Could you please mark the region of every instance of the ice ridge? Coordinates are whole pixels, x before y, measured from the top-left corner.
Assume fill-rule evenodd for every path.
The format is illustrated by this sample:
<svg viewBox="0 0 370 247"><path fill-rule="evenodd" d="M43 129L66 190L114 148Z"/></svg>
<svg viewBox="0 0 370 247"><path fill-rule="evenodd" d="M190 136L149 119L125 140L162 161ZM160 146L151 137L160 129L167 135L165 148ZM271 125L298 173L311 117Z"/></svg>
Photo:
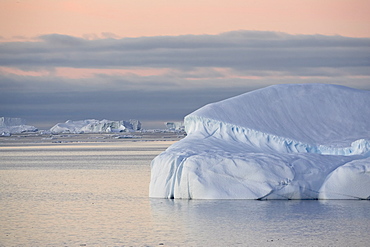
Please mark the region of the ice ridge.
<svg viewBox="0 0 370 247"><path fill-rule="evenodd" d="M356 140L351 143L350 146L343 147L339 147L323 145L318 145L305 143L285 137L275 135L268 133L227 123L204 117L192 115L189 115L184 118L187 133L189 134L195 132L206 125L208 127L202 131L208 135L214 135L219 131L218 135L222 138L226 137L226 139L240 142L248 144L266 151L275 151L283 153L314 153L326 155L341 155L345 156L352 155L370 155L370 141L363 139Z"/></svg>

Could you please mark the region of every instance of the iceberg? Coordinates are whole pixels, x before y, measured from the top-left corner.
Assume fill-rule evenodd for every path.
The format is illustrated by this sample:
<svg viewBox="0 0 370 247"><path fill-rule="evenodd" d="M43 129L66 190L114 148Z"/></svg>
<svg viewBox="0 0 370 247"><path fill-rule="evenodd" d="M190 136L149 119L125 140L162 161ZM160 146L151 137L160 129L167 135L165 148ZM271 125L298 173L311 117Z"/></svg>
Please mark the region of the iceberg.
<svg viewBox="0 0 370 247"><path fill-rule="evenodd" d="M24 119L20 118L3 117L0 117L0 127L17 126L22 125L26 125L26 121Z"/></svg>
<svg viewBox="0 0 370 247"><path fill-rule="evenodd" d="M184 122L187 136L164 151L151 162L151 179L149 189L149 196L155 198L210 199L257 199L261 200L274 199L370 199L370 92L341 86L325 84L287 84L272 86L250 92L225 100L207 105L186 116Z"/></svg>
<svg viewBox="0 0 370 247"><path fill-rule="evenodd" d="M35 126L26 125L26 121L25 120L21 118L1 117L0 118L0 136L9 136L12 134L17 134L27 132L35 132L39 130Z"/></svg>
<svg viewBox="0 0 370 247"><path fill-rule="evenodd" d="M165 122L165 125L168 130L173 131L184 131L184 126L183 122Z"/></svg>
<svg viewBox="0 0 370 247"><path fill-rule="evenodd" d="M140 121L131 119L128 121L121 120L121 121L102 120L90 119L85 120L80 120L76 121L68 120L64 123L59 123L54 126L49 131L54 134L65 133L93 133L114 132L129 132L134 131L141 130L141 125Z"/></svg>

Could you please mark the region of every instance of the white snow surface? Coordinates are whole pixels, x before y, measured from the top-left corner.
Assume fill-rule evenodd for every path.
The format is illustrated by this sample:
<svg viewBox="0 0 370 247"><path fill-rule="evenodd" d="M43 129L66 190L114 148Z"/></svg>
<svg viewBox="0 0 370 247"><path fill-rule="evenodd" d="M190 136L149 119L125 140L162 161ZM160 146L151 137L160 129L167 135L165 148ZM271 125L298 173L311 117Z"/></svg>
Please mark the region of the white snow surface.
<svg viewBox="0 0 370 247"><path fill-rule="evenodd" d="M207 105L186 116L184 120L187 137L171 146L151 162L151 178L149 196L160 198L211 199L370 199L370 92L335 85L321 84L290 84L272 86L247 93L222 101Z"/></svg>
<svg viewBox="0 0 370 247"><path fill-rule="evenodd" d="M27 132L35 132L39 130L35 126L26 125L26 121L25 120L21 118L1 117L0 118L0 136L9 136L12 134L17 134Z"/></svg>
<svg viewBox="0 0 370 247"><path fill-rule="evenodd" d="M123 121L125 120L118 121L104 120L89 119L85 120L80 120L76 121L68 120L64 123L59 123L54 126L49 131L54 134L65 133L92 133L113 132L123 132L123 131L127 132L139 130L141 129L141 124L139 120L135 120Z"/></svg>

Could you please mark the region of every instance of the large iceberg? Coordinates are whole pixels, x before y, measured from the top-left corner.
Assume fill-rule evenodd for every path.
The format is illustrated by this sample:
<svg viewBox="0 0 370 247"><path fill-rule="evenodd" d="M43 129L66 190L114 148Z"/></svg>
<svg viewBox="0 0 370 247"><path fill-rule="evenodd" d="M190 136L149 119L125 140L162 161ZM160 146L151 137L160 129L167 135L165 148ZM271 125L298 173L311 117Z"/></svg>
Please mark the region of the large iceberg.
<svg viewBox="0 0 370 247"><path fill-rule="evenodd" d="M113 132L125 132L136 131L141 129L141 124L139 120L135 120L131 119L127 121L122 120L118 121L104 120L89 119L85 120L80 120L76 121L68 120L64 123L59 123L54 126L49 131L54 134L63 133L92 133Z"/></svg>
<svg viewBox="0 0 370 247"><path fill-rule="evenodd" d="M30 125L26 125L26 121L25 120L21 118L1 117L0 118L0 136L9 136L12 134L17 134L27 132L35 132L39 130L35 127Z"/></svg>
<svg viewBox="0 0 370 247"><path fill-rule="evenodd" d="M370 92L335 85L319 84L290 84L272 86L247 93L219 102L207 105L186 116L184 120L187 137L171 146L152 161L151 168L150 197L165 198L206 199L370 199Z"/></svg>

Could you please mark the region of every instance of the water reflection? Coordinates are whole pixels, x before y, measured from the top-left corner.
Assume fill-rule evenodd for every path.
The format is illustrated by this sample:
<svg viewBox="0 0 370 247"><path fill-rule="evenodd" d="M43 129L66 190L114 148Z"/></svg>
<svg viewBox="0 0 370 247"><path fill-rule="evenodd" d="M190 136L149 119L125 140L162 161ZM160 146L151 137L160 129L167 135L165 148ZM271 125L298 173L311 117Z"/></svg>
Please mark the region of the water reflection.
<svg viewBox="0 0 370 247"><path fill-rule="evenodd" d="M363 245L369 243L370 220L369 201L265 201L243 200L174 200L150 199L153 218L163 225L167 225L175 231L184 230L186 238L186 243L190 245L201 242L211 245L244 245L256 246L267 245L272 242L288 246L299 244L319 246L336 245Z"/></svg>
<svg viewBox="0 0 370 247"><path fill-rule="evenodd" d="M149 166L151 159L162 151L170 144L166 143L124 143L104 144L100 143L87 145L76 143L68 145L48 145L18 146L6 148L0 147L1 156L0 167L0 246L130 246L157 245L162 239L158 235L151 219L151 210L148 197L148 188L150 176Z"/></svg>

